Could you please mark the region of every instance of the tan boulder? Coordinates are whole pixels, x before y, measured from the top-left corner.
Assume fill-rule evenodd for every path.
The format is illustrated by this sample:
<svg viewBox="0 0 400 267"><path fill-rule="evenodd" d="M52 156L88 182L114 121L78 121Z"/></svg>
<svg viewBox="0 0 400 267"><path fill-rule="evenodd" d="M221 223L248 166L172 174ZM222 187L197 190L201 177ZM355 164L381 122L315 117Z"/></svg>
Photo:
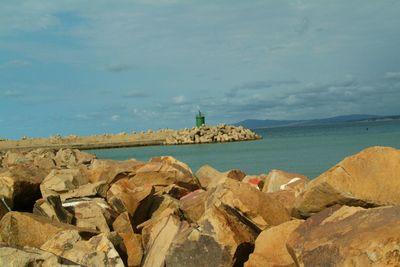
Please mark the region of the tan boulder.
<svg viewBox="0 0 400 267"><path fill-rule="evenodd" d="M306 176L299 174L295 173L291 173L279 170L274 169L269 172L266 178L266 182L263 189L263 192L276 192L280 190L294 190L298 194L305 186L309 180Z"/></svg>
<svg viewBox="0 0 400 267"><path fill-rule="evenodd" d="M179 186L175 184L172 184L168 186L158 190L157 195L168 195L174 198L179 200L180 199L191 192L186 188Z"/></svg>
<svg viewBox="0 0 400 267"><path fill-rule="evenodd" d="M165 217L152 224L145 226L142 231L142 235L144 248L144 257L142 263L143 267L165 267L165 259L169 249L173 241L180 231L188 228L188 224L179 220L179 218L174 215L169 216Z"/></svg>
<svg viewBox="0 0 400 267"><path fill-rule="evenodd" d="M52 196L49 196L45 199L41 199L37 200L34 206L33 210L33 214L44 216L52 220L53 220L64 223L71 224L71 223L73 219L73 215L67 210L62 206L62 203L60 197L56 195Z"/></svg>
<svg viewBox="0 0 400 267"><path fill-rule="evenodd" d="M212 167L208 165L204 165L197 171L195 175L199 181L201 186L202 187L207 190L214 188L220 184L225 182L226 179L229 179L226 175L220 172Z"/></svg>
<svg viewBox="0 0 400 267"><path fill-rule="evenodd" d="M400 259L400 251L399 247L400 239L400 207L385 207L369 209L365 209L358 207L351 207L335 205L320 212L310 217L292 233L287 243L289 252L295 260L299 266L398 266Z"/></svg>
<svg viewBox="0 0 400 267"><path fill-rule="evenodd" d="M209 200L207 202L207 207L214 205L219 202L223 205L228 207L238 213L238 215L242 216L255 225L258 229L263 230L269 227L280 224L291 219L287 211L282 204L268 195L244 183L236 181L228 178L223 184L219 185L216 189L209 192L210 196Z"/></svg>
<svg viewBox="0 0 400 267"><path fill-rule="evenodd" d="M40 184L46 175L47 173L43 170L33 166L29 165L17 165L8 168L0 170L0 197L9 208L16 210L31 211L36 200L41 198L40 189Z"/></svg>
<svg viewBox="0 0 400 267"><path fill-rule="evenodd" d="M45 243L41 247L41 249L62 257L85 266L91 266L95 267L100 266L108 266L123 267L124 265L122 260L111 241L108 239L106 234L100 234L91 238L87 241L83 240L82 239L77 231L68 230L57 233Z"/></svg>
<svg viewBox="0 0 400 267"><path fill-rule="evenodd" d="M83 152L77 149L71 149L67 148L69 149L62 149L58 150L54 158L54 160L57 166L63 168L75 168L83 164L89 164L96 158L95 155Z"/></svg>
<svg viewBox="0 0 400 267"><path fill-rule="evenodd" d="M108 185L115 182L122 178L127 178L135 175L138 168L145 163L139 161L133 160L118 161L110 160L104 160L94 159L92 163L88 169L88 176L89 180L93 183L101 181L105 181Z"/></svg>
<svg viewBox="0 0 400 267"><path fill-rule="evenodd" d="M115 220L112 225L113 226L113 230L119 233L134 233L134 231L130 217L127 211L126 211L122 213L115 219Z"/></svg>
<svg viewBox="0 0 400 267"><path fill-rule="evenodd" d="M244 177L245 178L247 174L242 171L238 169L233 169L231 170L230 170L224 173L227 177L238 181L242 181Z"/></svg>
<svg viewBox="0 0 400 267"><path fill-rule="evenodd" d="M293 212L296 199L296 196L294 191L290 190L280 190L280 191L269 193L264 193L269 195L268 196L276 200L280 203L285 207L289 214L292 214Z"/></svg>
<svg viewBox="0 0 400 267"><path fill-rule="evenodd" d="M125 253L127 254L127 265L130 267L136 267L141 266L141 262L143 257L143 249L141 239L141 235L133 233L126 232L124 233L120 233L121 238L122 237L125 249Z"/></svg>
<svg viewBox="0 0 400 267"><path fill-rule="evenodd" d="M21 266L44 267L56 267L77 266L77 264L48 252L35 248L26 247L22 248L17 248L2 246L0 246L0 266L7 267Z"/></svg>
<svg viewBox="0 0 400 267"><path fill-rule="evenodd" d="M292 220L273 227L263 231L257 238L255 242L255 248L253 253L249 255L249 260L245 263L244 267L257 267L280 266L296 266L295 262L290 255L287 249L286 244L289 237L292 232L304 222L301 220Z"/></svg>
<svg viewBox="0 0 400 267"><path fill-rule="evenodd" d="M179 205L184 214L186 219L192 222L196 222L202 217L205 212L205 204L208 197L208 193L205 191L201 189L194 191L183 197L179 200Z"/></svg>
<svg viewBox="0 0 400 267"><path fill-rule="evenodd" d="M40 186L40 190L44 198L50 195L59 195L63 193L67 193L69 191L77 188L81 186L90 183L86 175L83 170L78 168L72 169L60 169L62 170L54 169L45 177Z"/></svg>
<svg viewBox="0 0 400 267"><path fill-rule="evenodd" d="M3 166L8 168L9 167L21 164L28 164L32 161L31 159L26 157L23 152L10 150L9 151L8 150L4 156L3 155L2 164Z"/></svg>
<svg viewBox="0 0 400 267"><path fill-rule="evenodd" d="M370 147L355 155L346 158L330 169L312 181L307 185L305 191L297 198L295 206L298 214L305 217L322 210L327 207L338 204L367 207L390 205L400 205L400 150L387 147Z"/></svg>
<svg viewBox="0 0 400 267"><path fill-rule="evenodd" d="M178 200L168 195L162 195L160 196L155 196L153 199L152 204L148 210L149 218L155 218L159 216L164 210L169 209L176 211L174 213L178 214L180 212L179 208L180 208Z"/></svg>
<svg viewBox="0 0 400 267"><path fill-rule="evenodd" d="M264 186L265 182L265 178L264 176L246 175L242 180L242 182L247 184L259 190L262 190Z"/></svg>
<svg viewBox="0 0 400 267"><path fill-rule="evenodd" d="M1 239L10 246L29 246L39 248L53 235L61 231L70 229L79 231L83 233L92 234L97 232L86 229L83 229L67 224L56 222L44 217L28 213L16 212L12 211L7 213L0 222L0 231Z"/></svg>
<svg viewBox="0 0 400 267"><path fill-rule="evenodd" d="M135 226L147 220L148 218L148 212L150 208L153 201L154 193L154 187L150 185L140 186L142 187L137 187L130 182L130 180L124 178L118 181L111 186L107 193L107 201L114 209L120 213L127 211L132 218L132 221Z"/></svg>
<svg viewBox="0 0 400 267"><path fill-rule="evenodd" d="M91 197L100 197L105 198L108 190L109 189L109 185L104 181L99 181L101 182L90 183L82 185L74 189L72 189L63 193L58 194L63 202L64 201L68 199L78 198Z"/></svg>

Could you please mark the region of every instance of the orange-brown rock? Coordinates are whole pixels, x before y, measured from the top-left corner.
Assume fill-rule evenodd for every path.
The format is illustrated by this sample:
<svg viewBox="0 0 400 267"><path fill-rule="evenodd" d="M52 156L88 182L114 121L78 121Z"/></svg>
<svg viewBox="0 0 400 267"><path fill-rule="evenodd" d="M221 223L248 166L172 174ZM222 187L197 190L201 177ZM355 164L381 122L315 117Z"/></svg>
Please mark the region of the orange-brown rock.
<svg viewBox="0 0 400 267"><path fill-rule="evenodd" d="M224 173L227 177L238 181L242 181L244 177L245 178L246 177L246 173L238 169L233 169L231 170L230 170Z"/></svg>
<svg viewBox="0 0 400 267"><path fill-rule="evenodd" d="M294 259L298 266L397 266L400 262L400 251L399 247L400 239L400 207L384 207L369 209L336 205L326 209L310 217L292 233L287 243L289 252Z"/></svg>
<svg viewBox="0 0 400 267"><path fill-rule="evenodd" d="M130 217L127 211L126 211L122 213L115 219L115 220L112 225L113 226L113 230L119 233L134 233L134 231Z"/></svg>
<svg viewBox="0 0 400 267"><path fill-rule="evenodd" d="M352 206L360 206L365 207L391 205L400 205L400 150L387 147L372 147L366 149L355 155L346 158L326 172L322 174L307 185L305 191L297 198L295 207L299 215L305 217L322 210L337 203Z"/></svg>
<svg viewBox="0 0 400 267"><path fill-rule="evenodd" d="M0 198L4 199L4 204L15 210L31 211L36 200L41 198L40 189L40 184L47 174L45 171L34 166L21 164L0 170Z"/></svg>
<svg viewBox="0 0 400 267"><path fill-rule="evenodd" d="M45 199L41 199L37 200L35 204L33 209L33 213L42 216L49 218L49 219L64 223L71 224L71 223L73 219L73 215L67 210L62 206L62 203L60 198L57 194L53 196L49 196Z"/></svg>
<svg viewBox="0 0 400 267"><path fill-rule="evenodd" d="M125 232L126 233L121 233L119 234L123 240L125 252L128 255L127 264L129 267L137 267L141 265L141 263L143 256L143 249L141 239L141 235L133 233Z"/></svg>
<svg viewBox="0 0 400 267"><path fill-rule="evenodd" d="M212 167L208 165L204 165L197 171L195 175L198 179L200 183L201 187L207 190L214 188L220 184L225 182L226 179L229 179L226 175L220 172Z"/></svg>
<svg viewBox="0 0 400 267"><path fill-rule="evenodd" d="M286 245L288 239L290 235L296 228L300 226L304 222L301 220L292 220L273 227L263 231L257 238L255 242L255 248L253 253L249 256L249 260L245 263L245 267L257 267L280 266L296 266L294 261L288 251Z"/></svg>
<svg viewBox="0 0 400 267"><path fill-rule="evenodd" d="M95 155L83 152L77 149L70 149L66 148L68 149L62 149L58 150L54 158L54 160L57 166L63 168L75 168L83 164L89 164L96 158Z"/></svg>
<svg viewBox="0 0 400 267"><path fill-rule="evenodd" d="M304 187L308 182L310 180L306 176L299 174L295 173L291 173L279 170L274 169L269 172L266 178L266 182L263 189L263 192L276 192L280 190L292 190L296 192L296 195L301 192Z"/></svg>
<svg viewBox="0 0 400 267"><path fill-rule="evenodd" d="M224 183L219 185L216 189L209 192L210 196L207 202L207 207L221 204L235 211L238 215L242 216L255 225L260 231L272 226L278 225L291 219L288 212L283 205L269 195L258 190L244 183L233 180L228 178Z"/></svg>
<svg viewBox="0 0 400 267"><path fill-rule="evenodd" d="M70 229L88 233L97 233L94 231L80 228L67 224L56 222L44 217L28 213L16 212L12 211L7 213L0 221L0 231L1 239L10 246L29 246L39 248L53 235L61 231Z"/></svg>
<svg viewBox="0 0 400 267"><path fill-rule="evenodd" d="M94 159L92 163L88 169L88 176L89 180L93 183L101 181L104 181L109 184L113 183L117 181L122 178L128 178L135 175L138 168L144 164L143 162L135 160L116 161L112 160L104 160Z"/></svg>
<svg viewBox="0 0 400 267"><path fill-rule="evenodd" d="M142 231L142 235L144 247L145 255L142 262L143 267L165 267L165 259L169 249L173 241L178 234L185 229L189 227L187 223L179 221L179 218L174 215L170 215L144 227Z"/></svg>
<svg viewBox="0 0 400 267"><path fill-rule="evenodd" d="M132 218L132 223L136 226L148 219L148 212L150 208L153 201L154 193L154 187L150 185L145 185L138 188L127 179L125 178L118 181L111 186L107 193L107 201L114 209L120 213L127 211Z"/></svg>
<svg viewBox="0 0 400 267"><path fill-rule="evenodd" d="M270 197L276 200L284 206L287 210L289 214L292 214L293 212L294 207L296 199L295 192L290 190L280 190L280 191L269 193L265 193Z"/></svg>
<svg viewBox="0 0 400 267"><path fill-rule="evenodd" d="M183 197L179 200L180 209L182 210L184 214L186 219L192 222L197 222L203 215L205 211L205 204L208 197L208 196L207 192L201 189L194 191Z"/></svg>

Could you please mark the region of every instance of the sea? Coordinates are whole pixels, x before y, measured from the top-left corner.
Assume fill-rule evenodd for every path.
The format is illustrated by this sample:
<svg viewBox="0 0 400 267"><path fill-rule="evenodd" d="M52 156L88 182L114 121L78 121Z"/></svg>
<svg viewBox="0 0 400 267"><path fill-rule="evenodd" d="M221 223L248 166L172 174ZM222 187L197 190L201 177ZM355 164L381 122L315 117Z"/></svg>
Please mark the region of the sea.
<svg viewBox="0 0 400 267"><path fill-rule="evenodd" d="M188 164L195 173L201 166L207 164L222 172L232 169L239 169L250 175L266 174L273 169L278 169L303 174L312 179L324 172L346 157L354 154L370 146L388 146L400 149L400 120L389 120L387 121L341 123L325 125L284 127L259 129L253 130L263 136L263 140L210 144L165 146L154 146L92 150L88 152L96 154L98 158L119 160L134 159L146 161L155 156L170 155Z"/></svg>

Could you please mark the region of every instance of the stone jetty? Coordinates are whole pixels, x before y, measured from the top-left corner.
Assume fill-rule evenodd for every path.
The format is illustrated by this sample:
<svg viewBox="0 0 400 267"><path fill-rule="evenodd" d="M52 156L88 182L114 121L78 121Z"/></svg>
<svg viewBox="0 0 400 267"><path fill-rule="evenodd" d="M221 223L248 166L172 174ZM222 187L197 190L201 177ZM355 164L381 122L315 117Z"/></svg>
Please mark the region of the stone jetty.
<svg viewBox="0 0 400 267"><path fill-rule="evenodd" d="M346 158L313 180L303 175L275 169L263 174L247 174L237 169L221 171L206 164L194 173L187 164L168 156L155 157L146 162L134 160L117 161L97 159L94 155L75 149L37 149L29 151L11 150L0 153L0 266L142 266L146 267L181 266L217 267L244 266L248 267L287 266L399 266L400 262L400 150L388 147L371 147Z"/></svg>
<svg viewBox="0 0 400 267"><path fill-rule="evenodd" d="M221 124L222 125L212 126L204 125L198 128L196 127L189 129L178 130L166 129L162 129L155 131L149 130L145 132L130 132L132 133L123 132L116 134L106 134L86 136L77 136L73 135L67 136L56 135L45 138L33 138L25 137L20 140L12 140L0 139L0 151L6 151L11 149L30 150L39 148L58 149L64 148L77 149L93 149L108 148L129 147L144 146L165 145L188 144L214 143L219 142L247 141L252 140L261 139L261 136L248 129L229 125Z"/></svg>

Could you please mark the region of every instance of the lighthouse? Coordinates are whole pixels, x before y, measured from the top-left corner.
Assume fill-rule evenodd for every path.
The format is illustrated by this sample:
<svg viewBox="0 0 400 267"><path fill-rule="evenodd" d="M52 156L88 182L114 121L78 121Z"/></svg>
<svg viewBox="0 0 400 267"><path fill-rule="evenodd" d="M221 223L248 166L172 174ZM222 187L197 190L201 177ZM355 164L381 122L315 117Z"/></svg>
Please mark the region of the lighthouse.
<svg viewBox="0 0 400 267"><path fill-rule="evenodd" d="M196 127L199 127L205 124L205 118L204 114L201 113L199 109L199 113L196 116Z"/></svg>

